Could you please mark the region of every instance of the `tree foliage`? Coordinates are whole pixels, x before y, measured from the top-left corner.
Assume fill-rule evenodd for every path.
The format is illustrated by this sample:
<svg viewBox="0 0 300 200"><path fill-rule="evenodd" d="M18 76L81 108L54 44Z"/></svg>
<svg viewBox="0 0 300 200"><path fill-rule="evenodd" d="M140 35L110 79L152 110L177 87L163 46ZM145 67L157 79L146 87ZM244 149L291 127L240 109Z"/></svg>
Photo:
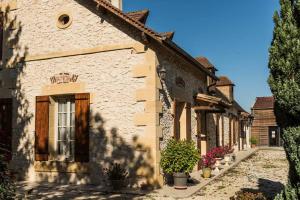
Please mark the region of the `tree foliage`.
<svg viewBox="0 0 300 200"><path fill-rule="evenodd" d="M270 50L269 65L270 73L269 80L269 84L275 100L275 113L277 121L283 130L282 133L282 138L284 142L284 146L290 166L289 177L289 181L283 192L276 199L300 199L300 119L300 0L280 0L280 4L281 8L280 12L275 12L274 17L275 28L274 28L273 39Z"/></svg>

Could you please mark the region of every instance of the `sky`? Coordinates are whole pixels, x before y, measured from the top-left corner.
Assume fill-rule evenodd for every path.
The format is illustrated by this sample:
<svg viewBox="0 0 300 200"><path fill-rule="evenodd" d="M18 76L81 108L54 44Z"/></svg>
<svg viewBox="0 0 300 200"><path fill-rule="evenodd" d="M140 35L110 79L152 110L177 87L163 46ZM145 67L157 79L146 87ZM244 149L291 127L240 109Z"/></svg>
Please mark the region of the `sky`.
<svg viewBox="0 0 300 200"><path fill-rule="evenodd" d="M144 9L150 9L150 14L146 25L158 32L175 31L175 36L173 40L180 46L193 56L205 56L213 63L218 70L217 75L227 75L235 84L235 97L242 107L248 111L254 103L256 97L261 96L269 96L271 93L267 83L268 75L268 51L272 38L274 24L273 23L273 15L275 11L279 9L279 0L187 0L183 1L177 0L123 0L123 10L127 12Z"/></svg>

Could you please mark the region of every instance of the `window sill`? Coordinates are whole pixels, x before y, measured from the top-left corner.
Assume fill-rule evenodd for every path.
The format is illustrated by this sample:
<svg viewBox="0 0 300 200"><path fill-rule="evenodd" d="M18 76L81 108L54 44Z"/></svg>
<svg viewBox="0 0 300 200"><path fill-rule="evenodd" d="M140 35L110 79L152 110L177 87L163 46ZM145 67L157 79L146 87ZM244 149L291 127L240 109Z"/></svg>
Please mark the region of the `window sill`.
<svg viewBox="0 0 300 200"><path fill-rule="evenodd" d="M35 161L34 166L36 172L53 172L72 173L88 173L89 171L89 167L88 163L69 162L63 161L44 161L38 162L40 161Z"/></svg>

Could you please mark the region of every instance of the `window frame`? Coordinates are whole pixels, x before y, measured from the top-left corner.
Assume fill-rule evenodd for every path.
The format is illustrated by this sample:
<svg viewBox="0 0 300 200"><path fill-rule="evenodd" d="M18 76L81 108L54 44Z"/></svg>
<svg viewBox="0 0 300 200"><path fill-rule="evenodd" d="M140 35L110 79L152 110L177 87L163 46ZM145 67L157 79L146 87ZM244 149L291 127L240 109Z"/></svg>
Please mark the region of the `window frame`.
<svg viewBox="0 0 300 200"><path fill-rule="evenodd" d="M75 97L72 95L62 95L64 96L59 96L55 97L55 111L54 118L55 116L54 133L54 149L55 155L54 159L57 161L64 161L75 162L75 137L76 131L75 122L75 107L76 109L75 101ZM63 113L67 114L66 125L63 127L70 130L67 130L66 135L65 147L67 150L65 154L66 155L60 155L58 152L58 143L62 141L63 140L59 140L59 124L58 122L59 118L59 114L63 114ZM64 112L60 112L59 109L59 104L61 100L65 100L67 103L67 110ZM71 156L69 147L71 142L73 142L73 153ZM74 133L73 139L69 139L71 138L71 133L70 129L73 128L74 132L73 135ZM72 126L71 119L71 114L73 114L74 116L73 120L73 124ZM74 108L73 112L71 109L71 103L73 103L74 107ZM69 155L70 157L67 156Z"/></svg>

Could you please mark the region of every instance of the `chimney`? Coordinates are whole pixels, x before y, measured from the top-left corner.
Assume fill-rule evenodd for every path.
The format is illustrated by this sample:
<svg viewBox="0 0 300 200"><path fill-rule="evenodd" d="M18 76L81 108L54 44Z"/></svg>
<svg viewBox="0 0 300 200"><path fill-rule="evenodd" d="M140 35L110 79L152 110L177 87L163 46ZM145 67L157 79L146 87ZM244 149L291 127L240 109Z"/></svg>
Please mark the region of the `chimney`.
<svg viewBox="0 0 300 200"><path fill-rule="evenodd" d="M118 9L122 10L122 0L109 0L113 6L117 7Z"/></svg>

